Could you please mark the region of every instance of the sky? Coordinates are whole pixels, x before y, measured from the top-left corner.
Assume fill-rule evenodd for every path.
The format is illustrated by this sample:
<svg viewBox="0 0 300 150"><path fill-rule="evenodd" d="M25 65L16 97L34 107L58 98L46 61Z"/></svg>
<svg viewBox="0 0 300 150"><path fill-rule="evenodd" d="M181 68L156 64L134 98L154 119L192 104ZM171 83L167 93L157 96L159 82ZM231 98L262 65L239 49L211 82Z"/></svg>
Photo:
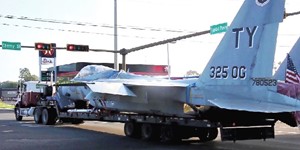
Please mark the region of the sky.
<svg viewBox="0 0 300 150"><path fill-rule="evenodd" d="M101 49L114 50L114 32L113 28L114 22L114 0L2 0L0 12L0 41L21 42L21 46L34 46L35 42L56 43L58 47L64 47L68 44L84 44L93 49ZM118 49L124 48L128 49L150 43L205 30L209 30L210 26L226 22L230 24L242 4L245 0L132 0L117 0ZM183 76L188 70L194 70L201 73L217 46L224 34L222 33L213 35L209 34L179 41L169 44L169 54L171 69L171 76ZM7 81L18 81L19 68L28 68L32 74L39 75L38 51L33 49L23 48L19 51L5 50L0 49L0 82ZM284 59L286 55L300 36L299 21L300 15L287 18L280 24L274 66ZM114 63L114 57L112 53L98 52L69 52L65 50L58 50L56 60L57 65L81 62ZM128 54L126 60L128 64L148 64L167 65L167 45L165 44ZM292 12L299 11L300 0L286 0L286 12ZM118 55L118 63L122 62L121 55ZM27 17L27 20L17 19L22 17ZM43 66L41 70L45 70L48 66ZM9 18L6 16L14 16Z"/></svg>

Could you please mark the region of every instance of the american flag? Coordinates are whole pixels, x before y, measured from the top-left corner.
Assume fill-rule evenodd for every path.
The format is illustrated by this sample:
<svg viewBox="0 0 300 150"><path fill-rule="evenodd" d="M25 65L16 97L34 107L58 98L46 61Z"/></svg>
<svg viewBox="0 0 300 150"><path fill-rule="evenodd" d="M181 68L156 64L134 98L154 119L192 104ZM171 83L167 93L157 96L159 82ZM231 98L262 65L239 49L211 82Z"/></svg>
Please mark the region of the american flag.
<svg viewBox="0 0 300 150"><path fill-rule="evenodd" d="M289 54L287 56L287 62L286 77L285 82L288 83L296 84L300 84L300 77L295 67L291 58Z"/></svg>

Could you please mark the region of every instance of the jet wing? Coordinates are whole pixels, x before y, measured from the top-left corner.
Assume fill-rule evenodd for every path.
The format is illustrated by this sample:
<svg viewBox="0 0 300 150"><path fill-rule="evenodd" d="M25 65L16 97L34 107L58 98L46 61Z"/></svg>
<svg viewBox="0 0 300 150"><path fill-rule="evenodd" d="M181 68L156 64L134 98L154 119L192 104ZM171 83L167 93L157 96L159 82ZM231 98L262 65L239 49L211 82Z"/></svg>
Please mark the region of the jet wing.
<svg viewBox="0 0 300 150"><path fill-rule="evenodd" d="M151 81L139 82L135 82L127 81L129 82L125 82L123 83L127 86L153 86L168 87L186 87L190 85L189 83L179 82L173 82L169 81L171 82L166 81L168 82L158 81Z"/></svg>
<svg viewBox="0 0 300 150"><path fill-rule="evenodd" d="M122 83L116 82L94 82L96 83L88 84L87 84L92 91L95 92L108 94L115 95L126 96L130 96L135 97L136 95Z"/></svg>
<svg viewBox="0 0 300 150"><path fill-rule="evenodd" d="M109 94L113 95L126 96L131 96L136 97L136 94L129 89L128 87L143 87L147 86L162 87L180 87L185 88L192 85L192 83L195 83L195 80L179 81L167 81L169 80L163 81L146 81L128 80L109 80L105 81L101 81L90 83L86 83L93 92Z"/></svg>

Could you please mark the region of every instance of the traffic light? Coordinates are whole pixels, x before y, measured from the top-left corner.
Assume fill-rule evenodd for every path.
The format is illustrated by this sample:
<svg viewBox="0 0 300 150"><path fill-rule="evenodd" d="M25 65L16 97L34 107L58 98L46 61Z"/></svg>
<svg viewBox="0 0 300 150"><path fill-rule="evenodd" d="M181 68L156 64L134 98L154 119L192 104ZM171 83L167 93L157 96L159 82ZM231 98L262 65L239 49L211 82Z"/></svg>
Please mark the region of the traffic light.
<svg viewBox="0 0 300 150"><path fill-rule="evenodd" d="M79 45L71 44L67 44L67 51L75 51L88 52L89 50L89 46L87 45Z"/></svg>
<svg viewBox="0 0 300 150"><path fill-rule="evenodd" d="M38 50L51 50L52 49L52 45L49 43L35 43L35 49Z"/></svg>
<svg viewBox="0 0 300 150"><path fill-rule="evenodd" d="M51 50L40 50L39 53L39 57L54 58L56 57L56 43L51 43Z"/></svg>

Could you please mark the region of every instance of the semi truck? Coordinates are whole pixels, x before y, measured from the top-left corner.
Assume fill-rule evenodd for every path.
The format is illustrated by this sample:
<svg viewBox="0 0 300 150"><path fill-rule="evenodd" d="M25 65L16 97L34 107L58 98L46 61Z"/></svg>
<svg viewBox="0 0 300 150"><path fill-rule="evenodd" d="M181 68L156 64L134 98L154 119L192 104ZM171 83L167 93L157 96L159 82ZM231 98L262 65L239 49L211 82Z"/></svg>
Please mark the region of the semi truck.
<svg viewBox="0 0 300 150"><path fill-rule="evenodd" d="M114 109L109 108L104 106L107 101L99 101L102 107L97 107L89 101L83 98L88 94L84 91L89 89L88 83L80 83L59 84L52 86L45 83L33 82L26 82L19 86L18 100L15 106L15 115L17 121L21 121L24 116L33 116L35 123L47 125L54 125L58 122L63 123L81 124L86 120L92 120L108 122L119 122L124 123L124 132L127 137L145 139L143 140L175 141L179 141L183 139L188 139L192 137L198 137L201 142L206 142L214 140L220 132L222 141L231 141L251 139L266 139L275 137L274 130L274 125L277 120L271 119L267 120L261 119L258 114L256 124L251 121L242 123L237 121L236 123L229 118L222 120L216 120L215 113L218 111L206 115L200 112L196 115L187 111L186 115L164 114L153 112L142 112ZM251 117L248 113L241 114L245 116L236 116L231 111L233 119ZM197 107L199 108L192 108L186 105L182 106L193 111L201 111L205 108ZM228 112L224 111L219 113L230 113Z"/></svg>
<svg viewBox="0 0 300 150"><path fill-rule="evenodd" d="M17 100L15 106L14 113L15 111L15 116L17 121L21 121L24 116L33 116L34 112L35 112L35 108L38 104L40 97L45 89L43 88L47 86L47 84L42 82L36 81L28 81L26 82L19 82L17 89Z"/></svg>
<svg viewBox="0 0 300 150"><path fill-rule="evenodd" d="M178 141L192 137L199 137L200 141L205 142L214 140L220 132L221 141L234 141L238 140L275 138L274 126L277 121L281 121L293 127L297 126L297 110L300 110L299 93L300 89L299 85L287 85L272 78L272 72L276 42L278 27L279 23L283 21L285 0L272 1L246 0L242 6L201 75L199 79L179 80L174 82L166 81L157 81L152 78L135 76L112 70L103 69L99 74L92 74L99 69L93 66L89 68L90 72L82 72L87 77L78 82L50 86L46 85L39 93L25 90L15 108L16 120L21 120L21 116L33 114L35 122L53 126L58 120L64 123L72 123L79 124L86 120L94 120L110 122L124 122L124 132L127 137L140 138L145 140ZM189 107L191 111L185 111L184 106ZM29 103L33 98L36 103ZM126 50L120 53L126 55ZM295 93L291 94L292 89Z"/></svg>

